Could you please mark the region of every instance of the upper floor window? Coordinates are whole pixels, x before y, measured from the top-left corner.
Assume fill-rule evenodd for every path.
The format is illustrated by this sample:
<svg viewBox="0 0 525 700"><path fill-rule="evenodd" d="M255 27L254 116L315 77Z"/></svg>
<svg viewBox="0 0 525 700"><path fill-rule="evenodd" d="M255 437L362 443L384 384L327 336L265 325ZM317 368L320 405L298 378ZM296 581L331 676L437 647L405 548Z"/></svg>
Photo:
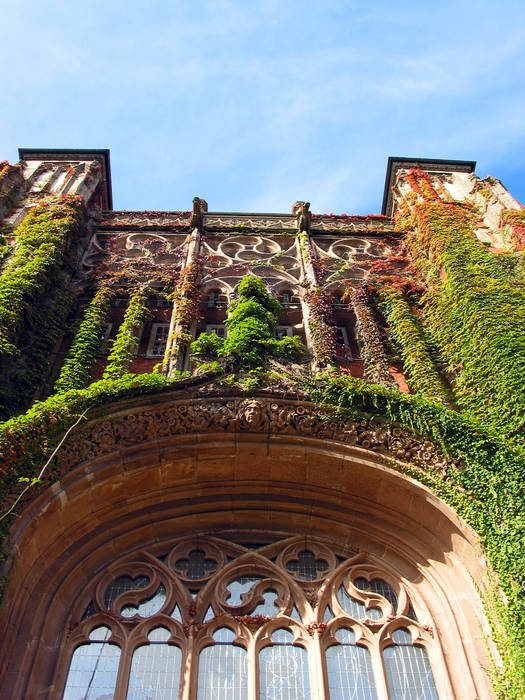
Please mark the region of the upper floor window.
<svg viewBox="0 0 525 700"><path fill-rule="evenodd" d="M214 334L222 338L226 338L227 334L226 327L222 324L206 324L206 333Z"/></svg>
<svg viewBox="0 0 525 700"><path fill-rule="evenodd" d="M220 289L210 291L207 304L209 308L225 308L228 303L226 295L222 293Z"/></svg>
<svg viewBox="0 0 525 700"><path fill-rule="evenodd" d="M64 668L63 698L187 698L191 700L300 699L336 700L390 698L394 700L438 700L437 688L427 651L431 651L435 664L440 657L429 616L420 600L416 602L409 587L376 559L363 553L347 556L310 537L291 537L274 543L245 546L213 537L181 538L166 546L122 558L90 584L77 613L80 623L71 625L69 670Z"/></svg>
<svg viewBox="0 0 525 700"><path fill-rule="evenodd" d="M108 322L105 326L104 330L102 334L101 340L105 341L109 339L110 338L113 327L113 323L112 322Z"/></svg>
<svg viewBox="0 0 525 700"><path fill-rule="evenodd" d="M292 337L293 335L293 331L292 326L277 326L275 331L277 339L281 340L285 337Z"/></svg>
<svg viewBox="0 0 525 700"><path fill-rule="evenodd" d="M151 332L147 351L147 355L155 357L163 356L165 352L169 333L169 324L164 324L154 323Z"/></svg>
<svg viewBox="0 0 525 700"><path fill-rule="evenodd" d="M284 308L286 308L299 303L299 298L290 290L285 290L280 293L278 300Z"/></svg>
<svg viewBox="0 0 525 700"><path fill-rule="evenodd" d="M348 334L346 327L342 326L337 326L337 334L336 339L338 344L341 345L349 345Z"/></svg>
<svg viewBox="0 0 525 700"><path fill-rule="evenodd" d="M284 291L281 295L280 299L280 303L285 307L290 305L291 303L291 293L288 291Z"/></svg>

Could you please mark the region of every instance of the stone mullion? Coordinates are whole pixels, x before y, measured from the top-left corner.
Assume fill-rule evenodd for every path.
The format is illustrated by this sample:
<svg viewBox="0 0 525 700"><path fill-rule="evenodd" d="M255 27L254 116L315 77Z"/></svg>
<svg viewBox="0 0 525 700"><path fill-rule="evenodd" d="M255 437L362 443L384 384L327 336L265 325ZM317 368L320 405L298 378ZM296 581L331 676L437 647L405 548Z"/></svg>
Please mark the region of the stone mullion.
<svg viewBox="0 0 525 700"><path fill-rule="evenodd" d="M369 297L364 288L360 287L353 292L351 303L356 317L356 334L361 346L361 352L363 363L363 377L366 382L392 387L398 387L389 369L389 364L380 331L370 306Z"/></svg>
<svg viewBox="0 0 525 700"><path fill-rule="evenodd" d="M259 697L259 662L258 653L255 640L252 636L250 640L246 653L246 663L248 682L248 700L257 700Z"/></svg>
<svg viewBox="0 0 525 700"><path fill-rule="evenodd" d="M375 638L371 647L367 647L371 655L371 660L377 695L377 700L390 700L390 694L388 688L386 674L383 661L381 644L377 638Z"/></svg>
<svg viewBox="0 0 525 700"><path fill-rule="evenodd" d="M198 654L194 654L193 643L193 637L189 637L186 641L186 648L182 649L181 660L181 664L179 684L179 696L180 700L190 700L192 697L191 693L192 687L196 682L192 682L192 679L196 679L197 677L195 670L198 663ZM193 696L196 694L196 690Z"/></svg>
<svg viewBox="0 0 525 700"><path fill-rule="evenodd" d="M321 287L314 265L312 252L313 248L310 236L307 231L302 231L297 234L296 244L301 264L303 280L310 291ZM310 304L306 298L302 296L301 303L303 317L308 322L304 324L307 348L313 355L312 367L313 371L318 371L322 363L319 358L323 356L326 352L326 348L320 348L313 335L311 326L313 322L323 325L328 329L329 327L322 315L313 312ZM328 331L327 336L331 333Z"/></svg>
<svg viewBox="0 0 525 700"><path fill-rule="evenodd" d="M180 308L181 302L188 298L187 293L182 292L180 296L176 295L174 300L171 317L167 343L163 361L163 365L168 376L173 376L176 371L183 370L183 358L181 353L182 347L180 340L181 333L187 330L193 335L195 334L196 322L192 322L189 329L185 328L185 322L178 318L178 312ZM181 271L182 274L196 264L200 248L200 231L198 227L194 227L189 237L185 261L184 266Z"/></svg>
<svg viewBox="0 0 525 700"><path fill-rule="evenodd" d="M125 643L121 647L121 653L118 670L114 694L115 699L126 698L130 679L130 674L133 654L134 650L130 643L130 639L126 639Z"/></svg>
<svg viewBox="0 0 525 700"><path fill-rule="evenodd" d="M313 664L313 673L309 674L313 683L311 689L313 700L324 700L329 697L328 682L326 670L326 651L321 645L318 631L314 631L314 638L309 646L308 655L310 664Z"/></svg>
<svg viewBox="0 0 525 700"><path fill-rule="evenodd" d="M296 248L301 267L303 282L309 285L316 285L316 279L315 272L311 263L307 250L309 243L309 237L307 233L302 232L297 235L296 242ZM305 298L302 294L300 300L303 319L307 322L303 324L305 333L306 345L310 353L314 356L314 346L309 324L310 310Z"/></svg>

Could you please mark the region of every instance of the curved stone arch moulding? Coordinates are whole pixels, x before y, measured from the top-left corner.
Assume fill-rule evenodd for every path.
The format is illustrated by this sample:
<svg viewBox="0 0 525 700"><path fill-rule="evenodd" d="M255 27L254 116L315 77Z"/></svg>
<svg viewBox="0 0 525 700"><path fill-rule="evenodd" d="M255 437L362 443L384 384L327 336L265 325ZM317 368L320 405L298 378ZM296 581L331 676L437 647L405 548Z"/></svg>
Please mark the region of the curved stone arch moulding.
<svg viewBox="0 0 525 700"><path fill-rule="evenodd" d="M27 506L10 531L15 562L1 615L7 632L0 646L3 679L0 688L14 698L57 692L52 685L58 660L64 651L71 611L89 582L117 558L150 545L199 532L207 535L243 532L256 539L259 532L315 537L336 543L338 548L353 547L383 561L428 607L442 648L447 679L456 696L487 697L492 695L484 669L490 665L483 637L488 631L477 589L484 590L484 569L476 534L443 502L426 487L401 472L408 465L431 469L445 479L450 463L433 444L392 425L366 419L347 421L331 416L311 404L277 395L252 397L207 395L193 397L165 394L105 407L95 419L76 430L61 451L54 469L59 480Z"/></svg>

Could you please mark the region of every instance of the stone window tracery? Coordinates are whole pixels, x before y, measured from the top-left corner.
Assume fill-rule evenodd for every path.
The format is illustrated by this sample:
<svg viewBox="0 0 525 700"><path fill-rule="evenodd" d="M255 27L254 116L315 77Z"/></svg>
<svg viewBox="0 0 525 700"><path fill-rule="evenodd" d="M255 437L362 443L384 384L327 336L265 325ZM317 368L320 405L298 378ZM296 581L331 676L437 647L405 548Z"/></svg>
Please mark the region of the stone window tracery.
<svg viewBox="0 0 525 700"><path fill-rule="evenodd" d="M73 611L67 643L69 667L63 666L61 686L67 700L75 698L176 698L192 700L258 698L268 700L321 700L393 698L435 700L438 696L432 665L443 666L438 639L434 638L431 618L423 603L396 574L371 555L362 552L337 550L320 540L295 536L264 544L243 545L213 537L182 537L167 546L158 545L114 562L89 585Z"/></svg>

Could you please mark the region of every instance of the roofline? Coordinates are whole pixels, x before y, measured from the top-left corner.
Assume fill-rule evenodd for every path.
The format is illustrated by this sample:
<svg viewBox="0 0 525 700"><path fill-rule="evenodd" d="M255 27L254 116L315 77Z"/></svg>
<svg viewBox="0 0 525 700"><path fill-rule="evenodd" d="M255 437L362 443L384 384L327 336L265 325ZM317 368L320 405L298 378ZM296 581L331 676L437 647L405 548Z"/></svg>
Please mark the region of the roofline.
<svg viewBox="0 0 525 700"><path fill-rule="evenodd" d="M422 170L434 170L438 172L467 172L471 173L475 171L476 161L456 160L421 158L399 157L389 157L388 159L383 199L381 213L384 215L391 216L393 212L392 189L395 179L397 169L403 166L421 167Z"/></svg>
<svg viewBox="0 0 525 700"><path fill-rule="evenodd" d="M98 160L103 168L104 186L108 211L113 209L111 176L110 157L110 149L54 149L18 148L19 160L23 161L34 160L56 160L60 161L71 160Z"/></svg>

